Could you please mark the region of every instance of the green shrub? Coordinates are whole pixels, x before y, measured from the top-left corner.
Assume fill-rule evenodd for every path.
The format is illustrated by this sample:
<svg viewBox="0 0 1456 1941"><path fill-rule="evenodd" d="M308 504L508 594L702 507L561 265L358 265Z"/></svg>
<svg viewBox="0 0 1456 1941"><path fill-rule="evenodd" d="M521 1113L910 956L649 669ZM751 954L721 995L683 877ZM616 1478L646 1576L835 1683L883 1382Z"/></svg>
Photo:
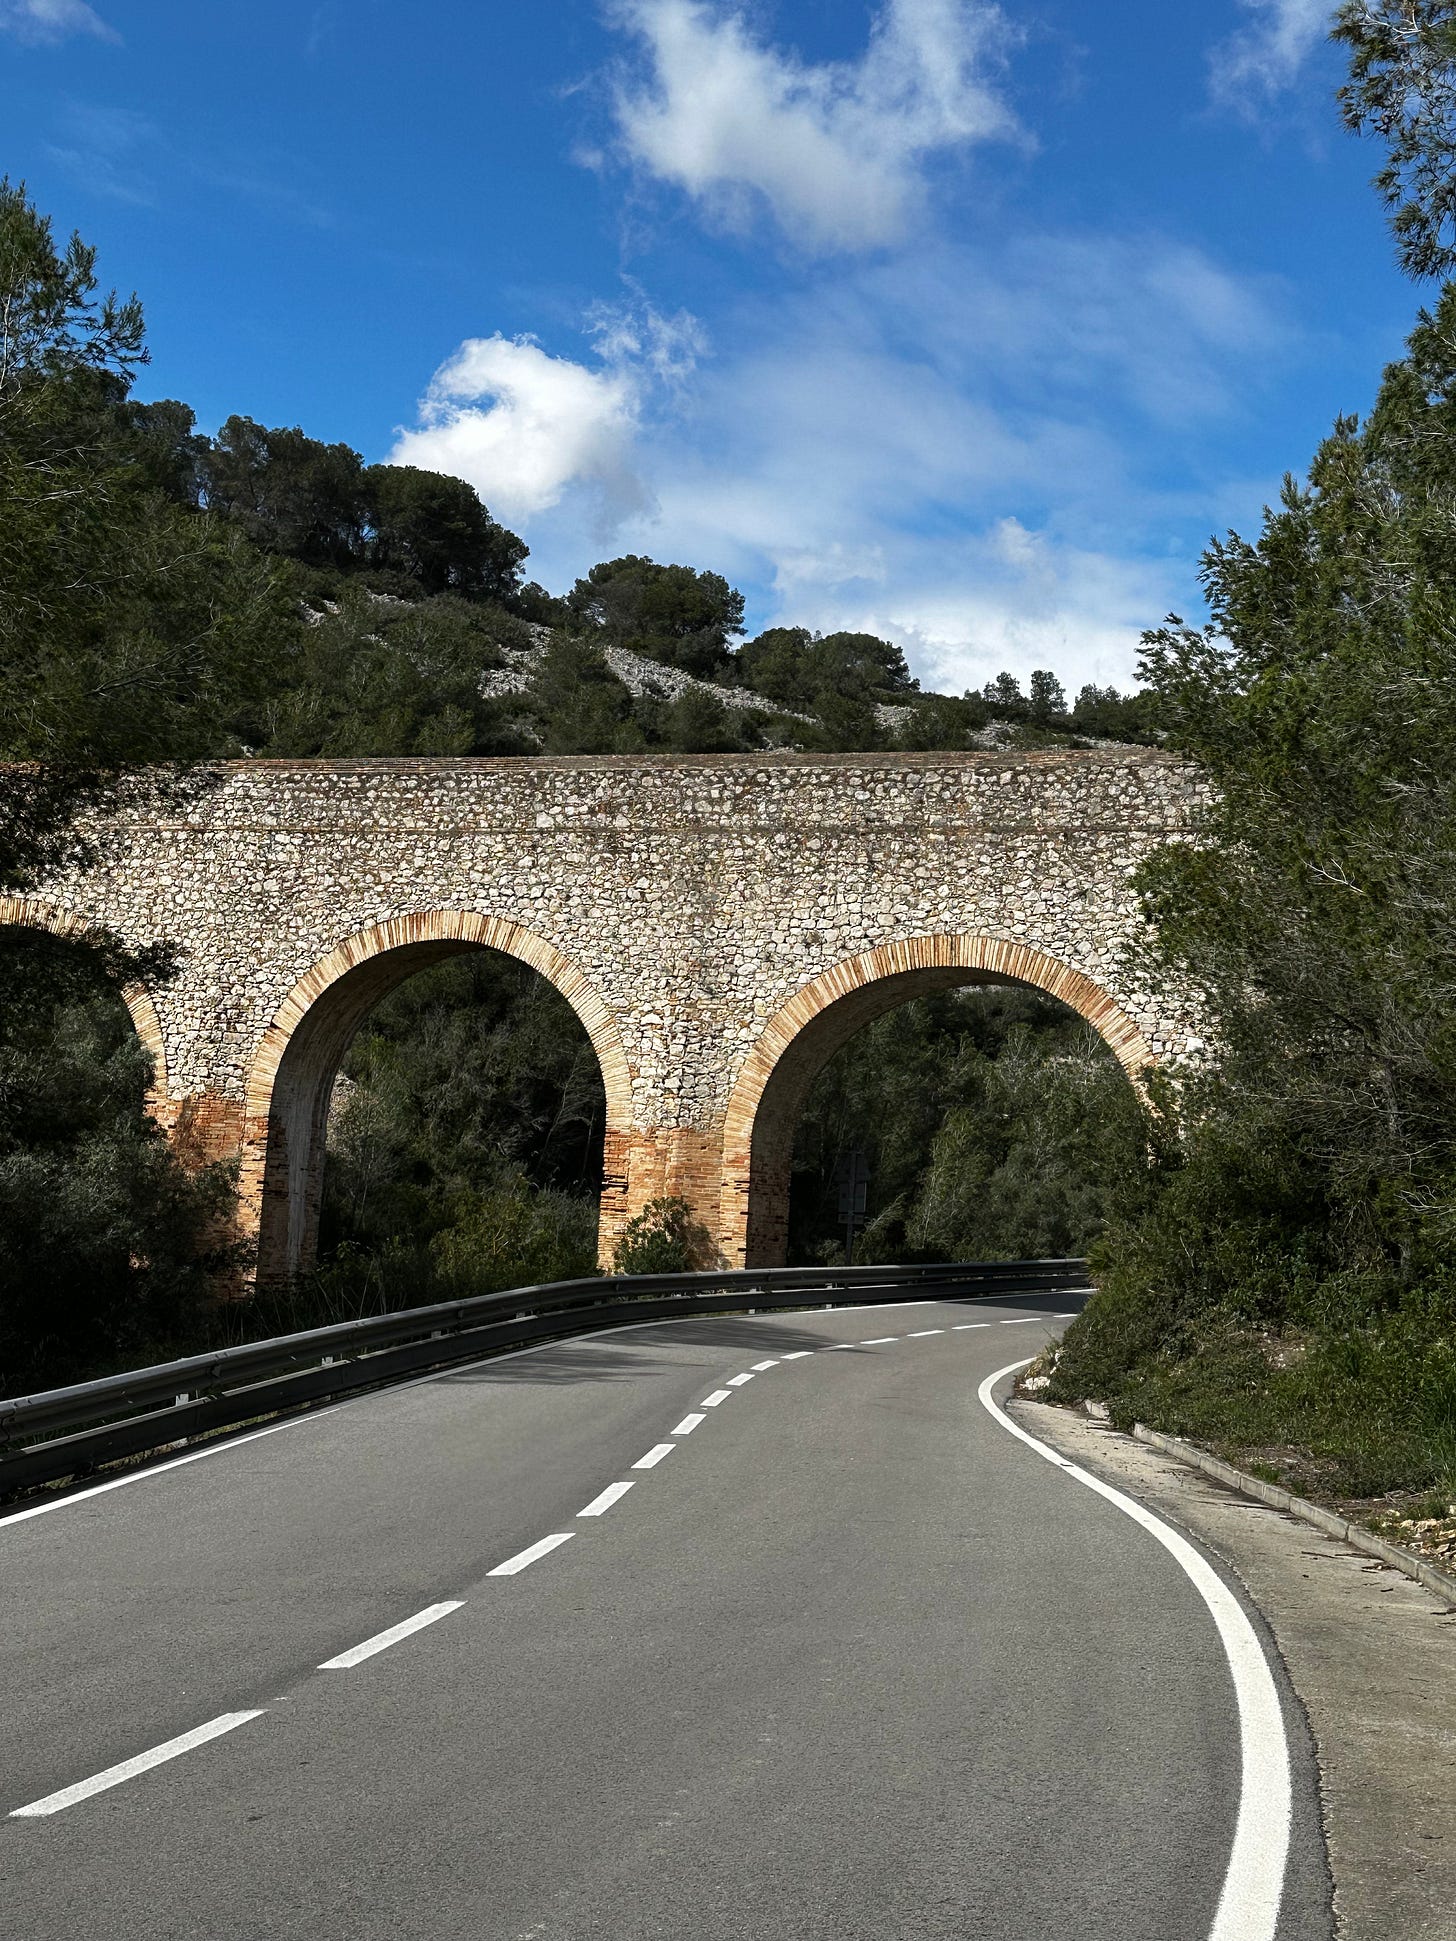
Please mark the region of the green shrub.
<svg viewBox="0 0 1456 1941"><path fill-rule="evenodd" d="M706 1269L713 1264L713 1243L705 1227L695 1221L689 1201L676 1195L651 1200L628 1224L615 1251L614 1271L619 1274L648 1274L690 1272Z"/></svg>

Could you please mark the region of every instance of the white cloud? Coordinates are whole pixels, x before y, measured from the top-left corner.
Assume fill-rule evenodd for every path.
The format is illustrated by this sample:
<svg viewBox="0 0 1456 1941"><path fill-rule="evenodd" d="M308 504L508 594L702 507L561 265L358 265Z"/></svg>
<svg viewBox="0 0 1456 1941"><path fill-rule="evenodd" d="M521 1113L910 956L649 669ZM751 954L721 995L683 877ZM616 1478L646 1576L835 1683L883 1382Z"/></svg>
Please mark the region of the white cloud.
<svg viewBox="0 0 1456 1941"><path fill-rule="evenodd" d="M925 543L900 549L892 582L875 596L842 598L815 607L812 623L827 631L839 628L870 632L899 642L927 690L957 693L980 688L1005 669L1024 679L1036 667L1057 672L1072 696L1084 682L1132 686L1139 635L1181 597L1178 576L1163 564L1090 551L1023 529L1014 546L1025 558L1005 558L1006 535L999 525L959 550L953 562Z"/></svg>
<svg viewBox="0 0 1456 1941"><path fill-rule="evenodd" d="M924 195L926 164L935 153L1017 133L1014 117L985 77L1010 34L1000 10L986 0L887 0L859 61L809 64L756 38L741 13L701 0L616 0L615 17L644 43L651 67L648 83L622 83L615 110L625 151L642 170L683 190L728 222L743 226L764 204L792 240L817 251L874 249L904 236Z"/></svg>
<svg viewBox="0 0 1456 1941"><path fill-rule="evenodd" d="M675 388L684 384L708 349L708 338L699 321L685 310L668 317L640 301L629 305L597 304L589 314L588 321L599 357L618 368L635 364L661 382Z"/></svg>
<svg viewBox="0 0 1456 1941"><path fill-rule="evenodd" d="M0 0L0 29L30 44L54 44L77 33L119 44L121 37L83 0Z"/></svg>
<svg viewBox="0 0 1456 1941"><path fill-rule="evenodd" d="M623 535L633 548L710 567L767 591L758 619L875 631L902 641L927 685L963 689L1008 668L1055 667L1066 682L1132 680L1140 632L1174 606L1198 606L1192 551L1223 518L1256 516L1264 481L1230 496L1218 455L1222 434L1257 410L1250 365L1276 382L1295 344L1277 287L1237 276L1191 247L1158 239L1033 237L1004 252L957 247L823 277L793 299L767 298L715 330L720 355L696 379L690 414L644 428L636 461L651 482L657 509ZM573 577L586 563L563 526L528 533L548 582L559 560Z"/></svg>
<svg viewBox="0 0 1456 1941"><path fill-rule="evenodd" d="M474 485L497 517L522 523L558 505L567 494L588 504L594 532L608 535L625 517L648 512L653 501L635 466L634 448L645 404L654 384L676 387L686 379L706 345L701 328L687 312L666 318L649 308L597 307L591 321L600 362L597 368L548 353L531 337L469 339L435 374L420 407L421 426L400 432L389 460L462 477Z"/></svg>
<svg viewBox="0 0 1456 1941"><path fill-rule="evenodd" d="M135 205L149 205L156 200L155 173L157 164L165 160L166 144L154 124L135 111L70 100L62 109L58 125L59 141L47 145L49 155L90 192Z"/></svg>
<svg viewBox="0 0 1456 1941"><path fill-rule="evenodd" d="M1251 95L1266 99L1292 85L1309 57L1329 33L1333 10L1329 0L1239 0L1240 7L1251 17L1240 30L1216 47L1210 55L1211 91L1220 104L1247 112L1253 105Z"/></svg>
<svg viewBox="0 0 1456 1941"><path fill-rule="evenodd" d="M598 356L575 362L499 336L466 344L435 380L419 430L401 435L392 457L467 477L532 546L531 575L560 590L589 568L610 529L615 546L722 572L750 591L754 623L863 628L902 641L925 684L960 691L1008 669L1052 666L1066 683L1131 681L1141 632L1172 607L1198 608L1194 554L1213 527L1254 518L1270 486L1219 455L1259 408L1257 385L1280 382L1296 343L1278 285L1236 275L1198 250L1160 238L1024 235L1010 248L952 246L810 275L797 291L746 295L714 323L713 358L693 317L662 318L644 304L593 313Z"/></svg>

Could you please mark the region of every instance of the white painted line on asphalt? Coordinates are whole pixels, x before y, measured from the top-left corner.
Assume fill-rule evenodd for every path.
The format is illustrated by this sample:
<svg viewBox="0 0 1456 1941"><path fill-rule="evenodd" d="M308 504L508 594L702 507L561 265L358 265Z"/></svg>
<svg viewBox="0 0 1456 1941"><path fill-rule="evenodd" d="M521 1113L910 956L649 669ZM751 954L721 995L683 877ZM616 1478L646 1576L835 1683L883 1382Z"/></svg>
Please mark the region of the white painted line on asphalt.
<svg viewBox="0 0 1456 1941"><path fill-rule="evenodd" d="M753 1372L762 1372L779 1364L777 1358L771 1358L752 1365Z"/></svg>
<svg viewBox="0 0 1456 1941"><path fill-rule="evenodd" d="M754 1378L752 1371L741 1373L727 1380L728 1388L736 1388L745 1384Z"/></svg>
<svg viewBox="0 0 1456 1941"><path fill-rule="evenodd" d="M575 1532L554 1533L542 1539L491 1570L486 1574L492 1577L515 1575L571 1539Z"/></svg>
<svg viewBox="0 0 1456 1941"><path fill-rule="evenodd" d="M677 1445L673 1443L661 1443L656 1445L631 1466L635 1469L640 1470L651 1469L663 1460L667 1454L672 1453Z"/></svg>
<svg viewBox="0 0 1456 1941"><path fill-rule="evenodd" d="M936 1328L917 1331L912 1331L906 1338L924 1338L931 1335L939 1335L947 1330Z"/></svg>
<svg viewBox="0 0 1456 1941"><path fill-rule="evenodd" d="M246 1434L216 1441L190 1452L102 1482L11 1513L0 1518L0 1527L39 1517L60 1508L121 1488L280 1431L294 1425L291 1420L273 1424ZM323 1414L333 1412L321 1410L304 1419L319 1420Z"/></svg>
<svg viewBox="0 0 1456 1941"><path fill-rule="evenodd" d="M897 1341L900 1337L877 1337L863 1340L858 1345L885 1345Z"/></svg>
<svg viewBox="0 0 1456 1941"><path fill-rule="evenodd" d="M704 1398L700 1406L705 1408L719 1406L723 1400L731 1399L731 1391L727 1389L718 1389L712 1394Z"/></svg>
<svg viewBox="0 0 1456 1941"><path fill-rule="evenodd" d="M0 1516L0 1529L109 1492L149 1480L164 1473L288 1429L312 1427L341 1409L378 1403L380 1391L342 1397L325 1407L312 1409L241 1435L224 1437L166 1461L153 1462L124 1474ZM534 1344L516 1350L434 1370L390 1385L382 1393L388 1396L512 1360L544 1354L629 1333L645 1333L658 1327L673 1327L681 1324L657 1321L625 1324L557 1341ZM937 1303L941 1296L910 1300L860 1304L834 1309L841 1317L864 1312L907 1309ZM987 1292L965 1297L980 1304L1017 1297ZM785 1320L798 1313L822 1313L822 1306L775 1311ZM781 1357L784 1361L800 1358L816 1351L801 1351ZM949 1296L952 1303L963 1297Z"/></svg>
<svg viewBox="0 0 1456 1941"><path fill-rule="evenodd" d="M224 1734L261 1715L262 1708L221 1715L207 1723L95 1775L12 1811L8 1817L41 1817L55 1813L124 1782Z"/></svg>
<svg viewBox="0 0 1456 1941"><path fill-rule="evenodd" d="M577 1513L579 1517L596 1517L602 1515L634 1486L634 1482L630 1479L618 1481L610 1485L591 1501L583 1510Z"/></svg>
<svg viewBox="0 0 1456 1941"><path fill-rule="evenodd" d="M670 1433L676 1436L681 1436L689 1434L707 1418L700 1412L692 1412L683 1418Z"/></svg>
<svg viewBox="0 0 1456 1941"><path fill-rule="evenodd" d="M864 1312L891 1309L901 1310L918 1306L937 1304L941 1296L918 1298L912 1301L892 1301L860 1304L852 1306L837 1306L832 1310L838 1315L846 1315ZM824 1312L822 1305L817 1308L809 1307L799 1310L776 1310L780 1316L796 1313Z"/></svg>
<svg viewBox="0 0 1456 1941"><path fill-rule="evenodd" d="M953 1331L963 1331L988 1327L993 1324L986 1322L978 1322L967 1324L953 1324Z"/></svg>
<svg viewBox="0 0 1456 1941"><path fill-rule="evenodd" d="M1018 1425L994 1399L994 1386L1031 1363L1023 1359L988 1376L979 1387L979 1400L1003 1428L1050 1463L1115 1506L1143 1528L1174 1558L1202 1597L1218 1631L1235 1687L1241 1742L1241 1791L1230 1857L1209 1941L1275 1941L1289 1850L1291 1826L1290 1758L1278 1689L1258 1635L1242 1605L1192 1543L1140 1503L1074 1463Z"/></svg>
<svg viewBox="0 0 1456 1941"><path fill-rule="evenodd" d="M347 1669L355 1666L461 1607L463 1600L453 1600L438 1603L320 1664L319 1670Z"/></svg>
<svg viewBox="0 0 1456 1941"><path fill-rule="evenodd" d="M1031 1315L1022 1317L1008 1318L1002 1320L999 1325L1022 1325L1048 1318L1041 1315Z"/></svg>

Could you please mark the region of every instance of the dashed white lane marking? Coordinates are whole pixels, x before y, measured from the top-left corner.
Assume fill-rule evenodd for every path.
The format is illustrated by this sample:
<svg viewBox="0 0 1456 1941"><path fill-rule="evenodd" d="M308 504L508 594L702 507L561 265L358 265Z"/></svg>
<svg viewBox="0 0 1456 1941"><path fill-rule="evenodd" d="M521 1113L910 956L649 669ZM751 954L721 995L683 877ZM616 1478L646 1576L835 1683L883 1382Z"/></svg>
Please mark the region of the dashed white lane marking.
<svg viewBox="0 0 1456 1941"><path fill-rule="evenodd" d="M0 1516L0 1529L86 1501L92 1497L148 1481L177 1468L242 1447L252 1441L291 1429L312 1427L342 1409L370 1406L379 1399L377 1394L346 1395L329 1405L290 1417L245 1434L226 1437L166 1461L150 1463L118 1477ZM618 1335L648 1332L664 1323L635 1322L600 1330L562 1342L546 1342L425 1373L389 1386L391 1396L441 1380L443 1374L453 1378L502 1362L550 1353L583 1341L598 1342ZM866 1303L834 1310L840 1315L911 1308L934 1304L929 1297L914 1300ZM986 1293L976 1296L981 1303L1014 1297ZM785 1361L802 1357L815 1351L801 1351L781 1357Z"/></svg>
<svg viewBox="0 0 1456 1941"><path fill-rule="evenodd" d="M944 1329L937 1328L917 1331L913 1331L906 1337L910 1339L919 1338L924 1338L931 1335L937 1335L946 1331Z"/></svg>
<svg viewBox="0 0 1456 1941"><path fill-rule="evenodd" d="M571 1539L575 1532L565 1532L546 1536L516 1555L486 1573L492 1577L515 1575Z"/></svg>
<svg viewBox="0 0 1456 1941"><path fill-rule="evenodd" d="M629 1479L615 1482L607 1487L582 1510L577 1513L579 1517L596 1517L602 1515L634 1486L634 1482Z"/></svg>
<svg viewBox="0 0 1456 1941"><path fill-rule="evenodd" d="M987 1321L967 1324L953 1324L952 1331L965 1331L971 1329L984 1328L993 1325Z"/></svg>
<svg viewBox="0 0 1456 1941"><path fill-rule="evenodd" d="M741 1373L727 1380L727 1385L730 1389L739 1387L754 1379L753 1371Z"/></svg>
<svg viewBox="0 0 1456 1941"><path fill-rule="evenodd" d="M777 1358L771 1358L752 1365L752 1372L762 1372L779 1364Z"/></svg>
<svg viewBox="0 0 1456 1941"><path fill-rule="evenodd" d="M787 1353L780 1358L786 1362L808 1357L812 1355L815 1351L805 1350L800 1350Z"/></svg>
<svg viewBox="0 0 1456 1941"><path fill-rule="evenodd" d="M878 1337L876 1338L869 1338L861 1341L859 1345L885 1345L897 1341L899 1337Z"/></svg>
<svg viewBox="0 0 1456 1941"><path fill-rule="evenodd" d="M676 1448L677 1444L665 1442L656 1445L631 1466L636 1470L652 1469Z"/></svg>
<svg viewBox="0 0 1456 1941"><path fill-rule="evenodd" d="M117 1785L231 1731L262 1714L262 1708L225 1714L102 1772L12 1811L8 1817L41 1817L55 1813Z"/></svg>
<svg viewBox="0 0 1456 1941"><path fill-rule="evenodd" d="M1048 1317L1040 1315L1027 1316L1003 1319L999 1325L1022 1325L1042 1320Z"/></svg>
<svg viewBox="0 0 1456 1941"><path fill-rule="evenodd" d="M689 1434L707 1418L700 1412L691 1412L680 1421L671 1432L674 1436L683 1436Z"/></svg>
<svg viewBox="0 0 1456 1941"><path fill-rule="evenodd" d="M704 1398L700 1406L705 1408L718 1406L723 1401L731 1398L731 1391L727 1389L719 1389L712 1394Z"/></svg>
<svg viewBox="0 0 1456 1941"><path fill-rule="evenodd" d="M979 1399L1000 1426L1068 1476L1104 1498L1146 1530L1179 1564L1207 1606L1220 1637L1235 1687L1241 1742L1241 1789L1232 1849L1209 1941L1275 1941L1289 1850L1292 1812L1290 1758L1278 1690L1257 1634L1241 1604L1193 1544L1143 1505L1067 1459L1014 1422L994 1399L994 1387L1030 1362L1023 1359L987 1377L979 1387Z"/></svg>
<svg viewBox="0 0 1456 1941"><path fill-rule="evenodd" d="M452 1600L434 1604L411 1617L322 1663L317 1669L326 1670L351 1668L376 1654L460 1608L464 1600Z"/></svg>

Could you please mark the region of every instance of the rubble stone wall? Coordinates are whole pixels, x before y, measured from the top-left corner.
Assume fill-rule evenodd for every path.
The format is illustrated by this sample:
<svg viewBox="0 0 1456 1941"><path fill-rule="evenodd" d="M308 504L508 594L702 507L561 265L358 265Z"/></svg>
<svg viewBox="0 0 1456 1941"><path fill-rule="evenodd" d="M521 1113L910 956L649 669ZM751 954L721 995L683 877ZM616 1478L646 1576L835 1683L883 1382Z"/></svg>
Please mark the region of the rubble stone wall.
<svg viewBox="0 0 1456 1941"><path fill-rule="evenodd" d="M609 1123L603 1254L633 1212L660 1191L686 1193L731 1261L768 1258L781 1246L791 1121L814 1070L867 1017L920 991L989 978L1030 983L1067 999L1095 1024L1130 1069L1198 1052L1197 1020L1176 992L1139 987L1123 958L1140 925L1129 876L1149 847L1187 831L1208 786L1188 767L1153 750L1020 753L244 762L222 766L186 809L119 817L100 830L100 862L0 906L0 918L71 930L101 923L136 945L167 941L178 953L173 977L128 999L158 1063L158 1116L196 1151L240 1159L246 1219L261 1230L261 1272L281 1273L307 1259L316 1215L329 1087L351 1033L379 995L423 964L462 948L500 948L540 969L572 1002L603 1061Z"/></svg>

